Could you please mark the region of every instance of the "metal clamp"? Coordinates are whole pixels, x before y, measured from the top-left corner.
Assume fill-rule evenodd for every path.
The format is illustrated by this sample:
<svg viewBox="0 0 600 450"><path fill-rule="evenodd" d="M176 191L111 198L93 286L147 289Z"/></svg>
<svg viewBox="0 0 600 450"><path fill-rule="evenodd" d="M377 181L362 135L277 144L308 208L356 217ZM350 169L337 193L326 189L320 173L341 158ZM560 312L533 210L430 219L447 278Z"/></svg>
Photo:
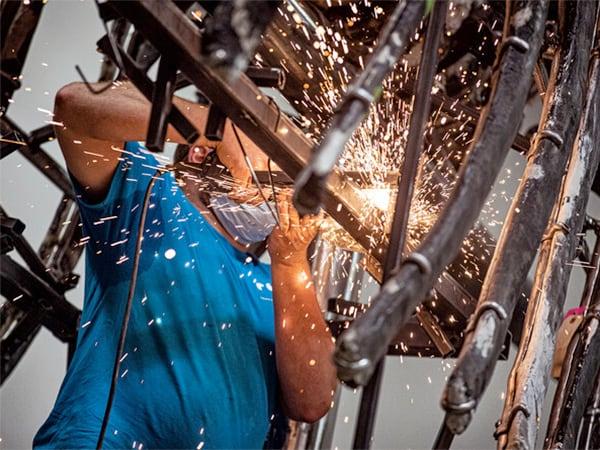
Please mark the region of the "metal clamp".
<svg viewBox="0 0 600 450"><path fill-rule="evenodd" d="M428 258L421 253L417 252L412 252L404 259L403 264L412 263L418 266L421 273L425 275L428 275L432 273L432 266Z"/></svg>
<svg viewBox="0 0 600 450"><path fill-rule="evenodd" d="M552 239L557 232L562 232L565 234L569 234L571 230L570 229L564 222L555 222L541 240L542 243L548 240Z"/></svg>
<svg viewBox="0 0 600 450"><path fill-rule="evenodd" d="M588 326L589 322L594 319L600 322L600 309L597 308L599 307L590 307L585 314L583 319L578 328L578 331L582 331L584 328Z"/></svg>
<svg viewBox="0 0 600 450"><path fill-rule="evenodd" d="M477 403L475 399L468 400L464 402L460 403L451 403L444 397L441 402L441 405L444 410L450 413L459 414L463 414L471 412L476 407Z"/></svg>
<svg viewBox="0 0 600 450"><path fill-rule="evenodd" d="M517 413L522 412L526 418L530 418L530 412L523 404L513 405L508 415L508 420L506 424L503 424L499 421L496 425L496 430L493 435L494 439L498 440L500 436L508 433L517 414Z"/></svg>
<svg viewBox="0 0 600 450"><path fill-rule="evenodd" d="M499 320L503 321L507 319L508 315L506 311L503 306L496 302L490 301L486 301L481 304L475 311L471 317L467 326L464 332L466 336L468 334L474 331L475 327L481 316L485 311L491 310L495 312Z"/></svg>

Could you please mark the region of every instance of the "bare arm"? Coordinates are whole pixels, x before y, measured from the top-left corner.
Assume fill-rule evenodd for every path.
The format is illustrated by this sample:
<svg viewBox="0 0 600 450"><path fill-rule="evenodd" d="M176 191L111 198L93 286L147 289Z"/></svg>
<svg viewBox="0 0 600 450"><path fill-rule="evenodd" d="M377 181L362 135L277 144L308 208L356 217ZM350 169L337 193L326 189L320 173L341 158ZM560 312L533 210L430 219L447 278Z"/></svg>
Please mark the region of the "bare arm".
<svg viewBox="0 0 600 450"><path fill-rule="evenodd" d="M56 126L55 131L68 167L70 171L80 184L86 188L88 197L93 200L102 198L107 190L117 165L121 147L125 141L145 140L150 114L150 104L131 83L125 82L98 95L91 93L83 83L72 83L62 88L57 94L55 104L55 121L61 122L64 126ZM207 111L204 107L176 97L174 102L188 118L203 132L206 121ZM170 125L167 131L167 140L183 143L185 139Z"/></svg>
<svg viewBox="0 0 600 450"><path fill-rule="evenodd" d="M316 297L315 290L306 256L307 247L315 236L318 228L318 221L314 218L305 217L301 219L287 200L279 200L281 227L276 228L269 240L269 250L272 261L272 278L274 293L275 315L276 354L277 366L285 411L290 418L307 422L313 422L319 419L329 410L337 382L335 371L332 361L333 341L330 333L324 321Z"/></svg>

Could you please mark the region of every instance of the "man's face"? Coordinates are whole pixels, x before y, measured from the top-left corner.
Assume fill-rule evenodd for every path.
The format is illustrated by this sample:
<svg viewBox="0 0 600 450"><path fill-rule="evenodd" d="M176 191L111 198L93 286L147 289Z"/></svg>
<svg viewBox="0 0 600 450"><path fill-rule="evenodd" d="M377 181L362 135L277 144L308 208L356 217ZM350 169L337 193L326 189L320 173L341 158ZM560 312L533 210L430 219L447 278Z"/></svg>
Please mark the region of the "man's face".
<svg viewBox="0 0 600 450"><path fill-rule="evenodd" d="M238 203L245 203L255 205L265 202L253 179L249 166L249 163L255 171L267 171L269 167L269 157L255 145L245 145L244 149L248 159L248 161L239 147L239 143L235 142L235 146L224 140L224 142L218 143L215 147L205 146L196 146L190 149L188 154L186 168L196 167L200 168L205 159L211 152L216 151L220 161L226 166L232 176L228 187L231 188L228 194L230 198ZM263 194L268 198L272 195L271 186L263 186ZM271 170L279 170L278 166L271 162Z"/></svg>

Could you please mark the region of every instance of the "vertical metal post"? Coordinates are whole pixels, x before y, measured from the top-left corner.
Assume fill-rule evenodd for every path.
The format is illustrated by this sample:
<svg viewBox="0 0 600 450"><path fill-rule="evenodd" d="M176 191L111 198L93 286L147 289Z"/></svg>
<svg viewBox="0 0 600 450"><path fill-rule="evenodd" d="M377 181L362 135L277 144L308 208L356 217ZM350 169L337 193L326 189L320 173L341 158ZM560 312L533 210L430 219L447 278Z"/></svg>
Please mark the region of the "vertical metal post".
<svg viewBox="0 0 600 450"><path fill-rule="evenodd" d="M423 136L426 122L430 112L432 86L438 59L437 51L445 20L447 8L447 0L437 0L430 17L419 67L418 76L410 121L409 134L406 146L402 174L399 180L398 192L395 205L390 239L383 270L383 284L387 281L395 269L399 267L406 238L410 207L415 182L417 175L419 161L423 144ZM368 383L362 391L358 418L353 443L353 449L359 450L367 449L371 447L378 401L384 370L385 356L377 365Z"/></svg>

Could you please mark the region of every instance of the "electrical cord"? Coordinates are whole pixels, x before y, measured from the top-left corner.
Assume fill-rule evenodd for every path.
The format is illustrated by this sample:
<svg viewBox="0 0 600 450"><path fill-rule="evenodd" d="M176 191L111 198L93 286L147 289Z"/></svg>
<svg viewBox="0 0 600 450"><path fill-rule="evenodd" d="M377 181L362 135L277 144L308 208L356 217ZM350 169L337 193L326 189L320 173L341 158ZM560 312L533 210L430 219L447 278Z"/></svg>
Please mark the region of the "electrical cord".
<svg viewBox="0 0 600 450"><path fill-rule="evenodd" d="M266 204L267 208L279 227L280 224L278 215L274 212L266 196L263 191L262 185L259 180L250 160L244 147L237 131L237 128L233 122L231 124L237 141L241 151L244 157L245 162L251 174L252 179L257 186L259 193L261 197ZM277 202L276 197L274 202ZM273 185L271 189L274 189Z"/></svg>
<svg viewBox="0 0 600 450"><path fill-rule="evenodd" d="M115 357L110 388L102 424L99 435L96 447L97 450L102 449L117 386L128 326L131 314L137 278L143 234L151 192L156 180L162 175L162 171L158 170L152 178L145 192L138 230L129 289L124 316L122 321L117 349Z"/></svg>

